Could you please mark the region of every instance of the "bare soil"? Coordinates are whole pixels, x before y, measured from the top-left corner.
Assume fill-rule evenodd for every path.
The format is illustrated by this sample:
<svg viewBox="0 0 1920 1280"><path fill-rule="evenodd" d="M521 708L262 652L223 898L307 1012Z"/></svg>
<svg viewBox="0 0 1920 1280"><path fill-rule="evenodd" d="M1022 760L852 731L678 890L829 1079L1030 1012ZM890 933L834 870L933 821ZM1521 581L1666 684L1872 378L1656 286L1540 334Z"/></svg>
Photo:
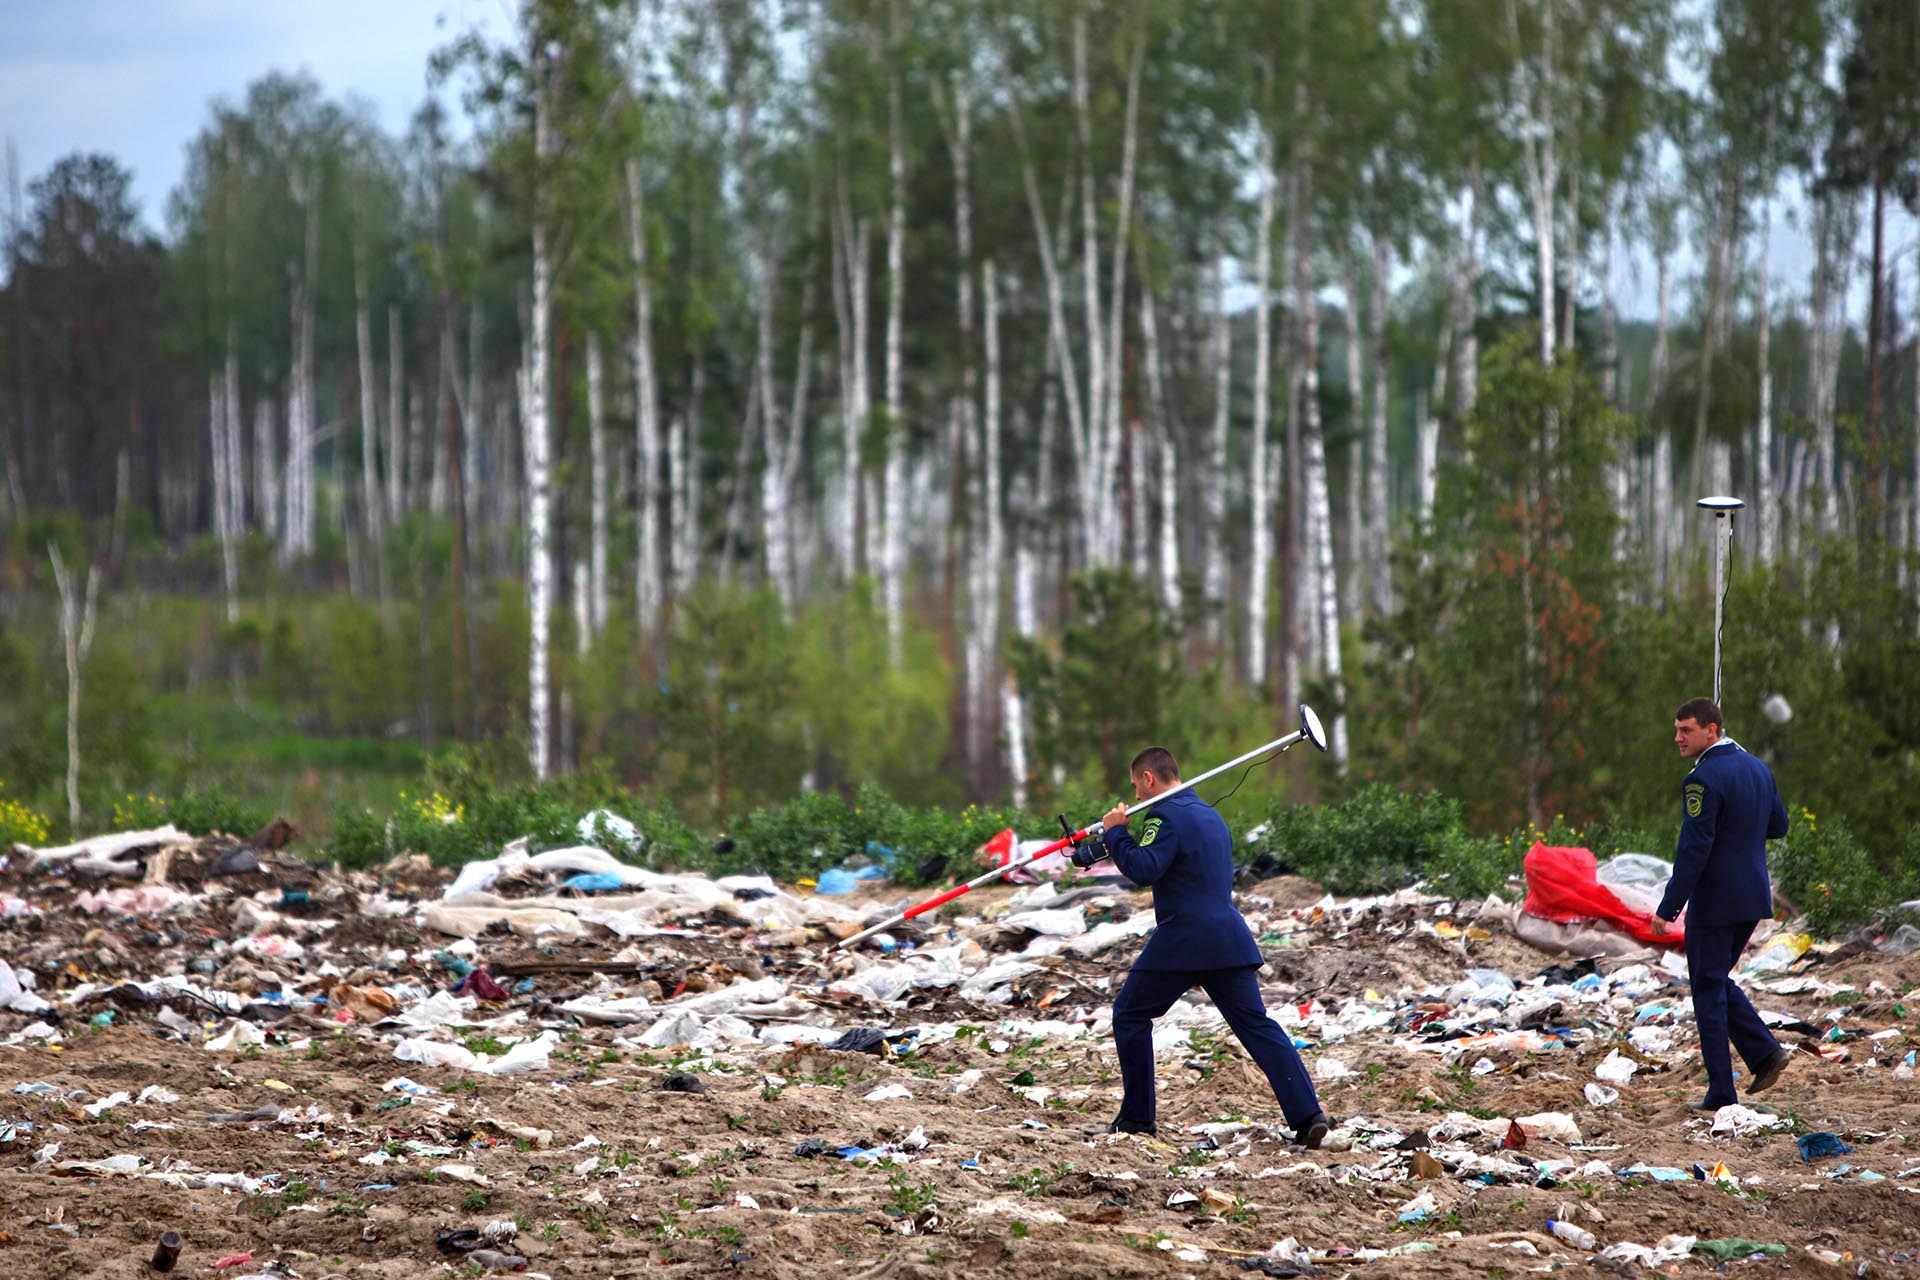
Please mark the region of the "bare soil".
<svg viewBox="0 0 1920 1280"><path fill-rule="evenodd" d="M1290 1141L1266 1084L1228 1034L1161 1054L1159 1136L1085 1134L1114 1115L1120 1090L1109 1038L1070 1040L1003 1034L1007 1020L1091 1018L1138 943L1086 959L1055 955L1002 1006L938 990L887 1010L823 993L824 946L770 946L746 928L713 928L697 939L542 941L490 935L479 940L481 967L638 958L627 974L548 972L491 1014L525 1012L530 1021L501 1040L561 1027L565 1043L548 1070L502 1078L395 1061L392 1041L366 1024L341 1025L301 1014L262 1024L275 1044L220 1054L167 1030L131 996L64 1009L63 1036L0 1047L0 1119L21 1126L0 1150L0 1276L143 1277L162 1229L185 1238L177 1273L207 1276L218 1259L251 1253L221 1275L381 1278L479 1274L474 1254L438 1247L448 1232L512 1223L504 1249L548 1277L705 1276L1025 1277L1235 1275L1290 1236L1306 1251L1400 1250L1368 1261L1323 1256L1299 1273L1432 1278L1588 1267L1588 1254L1547 1234L1548 1219L1566 1216L1608 1243L1740 1237L1786 1247L1769 1268L1903 1273L1920 1252L1920 1095L1895 1069L1914 1045L1919 956L1809 954L1793 972L1823 985L1788 995L1756 990L1757 1005L1844 1035L1845 1064L1802 1053L1773 1091L1743 1102L1787 1119L1785 1130L1714 1138L1693 1102L1705 1086L1686 1020L1665 1059L1624 1046L1632 1008L1580 1005L1563 1024L1595 1033L1547 1053L1418 1053L1400 1024L1303 1051L1352 1070L1319 1086L1326 1109L1361 1139L1355 1149L1306 1151ZM1298 884L1252 889L1250 911L1296 922L1265 945L1269 1005L1377 1001L1402 1012L1472 968L1498 968L1520 981L1559 962L1502 933L1448 942L1414 926L1419 910L1315 921ZM782 976L836 1027L967 1027L962 1035L893 1058L800 1045L694 1053L638 1046L644 1026L575 1025L551 1007L577 994L710 989L758 974ZM0 957L35 966L49 1000L85 981L121 982L212 952L221 935L205 919L97 921L45 916L0 924ZM445 985L429 964L389 962L392 947L424 957L436 943L406 921L350 917L285 973L295 979L329 960L345 975ZM1497 1136L1437 1136L1448 1113L1500 1118L1564 1111L1585 1140L1574 1150L1539 1135L1505 1153ZM138 1155L148 1172L237 1174L265 1181L255 1192L59 1168L62 1163ZM1646 1063L1609 1107L1590 1107L1581 1090L1613 1048ZM1476 1176L1457 1165L1463 1153L1573 1163L1557 1175ZM1610 1166L1724 1167L1731 1179L1676 1181L1576 1170L1594 1160ZM1855 1152L1804 1163L1796 1134L1838 1133ZM85 1112L84 1104L158 1083L180 1097ZM848 1161L837 1150L891 1145L898 1160ZM1660 1270L1700 1275L1721 1265L1697 1254ZM1210 1141L1191 1127L1236 1120L1252 1127ZM1413 1148L1430 1145L1441 1175L1418 1177ZM1424 1219L1401 1222L1405 1205L1426 1191L1435 1203ZM381 1089L401 1075L437 1091L428 1097ZM0 1040L35 1019L0 1011ZM674 1074L692 1074L703 1093L663 1088ZM975 911L1011 892L1005 886L975 894ZM865 1101L890 1084L911 1097ZM1684 1011L1684 983L1665 994Z"/></svg>

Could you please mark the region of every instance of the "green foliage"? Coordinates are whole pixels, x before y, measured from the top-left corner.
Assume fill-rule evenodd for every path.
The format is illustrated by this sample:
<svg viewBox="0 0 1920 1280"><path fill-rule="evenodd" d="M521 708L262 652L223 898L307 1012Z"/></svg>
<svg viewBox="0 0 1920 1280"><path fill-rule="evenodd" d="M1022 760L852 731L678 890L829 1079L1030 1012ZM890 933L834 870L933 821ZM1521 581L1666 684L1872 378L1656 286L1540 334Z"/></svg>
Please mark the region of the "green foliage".
<svg viewBox="0 0 1920 1280"><path fill-rule="evenodd" d="M420 669L383 624L374 604L350 601L339 602L327 613L316 656L316 678L328 725L338 732L363 733L380 730L403 716L410 690L406 675Z"/></svg>
<svg viewBox="0 0 1920 1280"><path fill-rule="evenodd" d="M915 884L954 879L957 868L969 867L976 850L1001 829L1036 830L1011 811L970 806L959 813L937 808L916 809L898 804L875 784L863 784L850 802L832 793L806 792L782 804L758 808L729 830L734 848L713 858L713 866L725 872L755 870L786 880L814 877L827 868L872 863L884 866L894 883Z"/></svg>
<svg viewBox="0 0 1920 1280"><path fill-rule="evenodd" d="M5 795L0 795L0 851L5 851L17 842L40 847L47 844L51 829L50 820L24 803ZM4 789L5 783L0 779L0 789Z"/></svg>
<svg viewBox="0 0 1920 1280"><path fill-rule="evenodd" d="M1844 817L1821 818L1802 806L1791 810L1789 836L1769 846L1777 890L1805 914L1810 930L1818 937L1832 937L1870 921L1891 905L1920 891L1920 869L1910 859L1891 874L1855 839ZM1914 831L1908 831L1909 844L1913 842Z"/></svg>
<svg viewBox="0 0 1920 1280"><path fill-rule="evenodd" d="M1236 859L1245 862L1264 854L1272 855L1282 869L1311 878L1335 893L1350 894L1392 891L1423 879L1439 878L1437 887L1468 897L1500 889L1507 875L1519 868L1517 856L1508 868L1486 842L1474 842L1465 831L1459 802L1432 792L1416 797L1376 783L1340 803L1329 805L1275 805L1269 812L1260 839L1236 844Z"/></svg>
<svg viewBox="0 0 1920 1280"><path fill-rule="evenodd" d="M907 626L899 663L891 659L887 622L869 580L861 579L850 589L800 610L789 632L796 659L790 712L802 722L814 785L843 790L871 780L892 794L958 803L964 798L956 779L944 770L950 733L948 709L954 689L950 664L940 657L934 636L921 629Z"/></svg>
<svg viewBox="0 0 1920 1280"><path fill-rule="evenodd" d="M1418 726L1429 742L1430 777L1445 791L1474 800L1470 816L1482 822L1494 816L1476 798L1498 798L1503 808L1522 797L1535 814L1585 809L1598 788L1591 757L1603 731L1605 702L1593 695L1620 677L1611 652L1622 576L1612 552L1616 523L1603 473L1623 424L1573 358L1542 366L1524 334L1515 334L1490 352L1466 438L1473 462L1444 476L1435 525L1447 536L1429 571L1443 581L1431 631L1411 656L1428 664L1431 684Z"/></svg>
<svg viewBox="0 0 1920 1280"><path fill-rule="evenodd" d="M1093 788L1123 785L1132 755L1149 744L1167 744L1170 728L1195 738L1205 734L1224 707L1217 669L1192 670L1183 662L1176 627L1155 589L1124 569L1093 569L1073 578L1073 606L1056 653L1039 640L1015 637L1008 659L1028 700L1032 719L1036 774L1044 779L1056 769Z"/></svg>
<svg viewBox="0 0 1920 1280"><path fill-rule="evenodd" d="M266 826L267 818L262 811L224 791L190 789L176 796L129 793L113 803L110 829L117 831L150 829L170 823L180 830L195 835L222 833L243 838L249 837Z"/></svg>
<svg viewBox="0 0 1920 1280"><path fill-rule="evenodd" d="M660 712L665 740L661 761L670 786L678 794L707 796L713 813L725 813L744 798L793 792L805 768L804 738L789 709L795 670L787 624L772 592L741 593L719 585L706 585L678 605L676 629L662 687Z"/></svg>

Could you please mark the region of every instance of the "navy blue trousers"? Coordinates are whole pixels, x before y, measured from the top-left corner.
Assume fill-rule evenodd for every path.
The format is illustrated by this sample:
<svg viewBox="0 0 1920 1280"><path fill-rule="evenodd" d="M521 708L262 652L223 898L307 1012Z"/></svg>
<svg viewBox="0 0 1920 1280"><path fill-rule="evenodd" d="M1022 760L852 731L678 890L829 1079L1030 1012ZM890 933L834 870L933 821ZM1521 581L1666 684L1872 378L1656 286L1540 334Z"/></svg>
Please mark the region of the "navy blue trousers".
<svg viewBox="0 0 1920 1280"><path fill-rule="evenodd" d="M1702 1056L1710 1082L1704 1102L1717 1107L1737 1102L1729 1045L1738 1052L1750 1071L1756 1070L1781 1047L1730 974L1758 922L1743 922L1725 925L1704 925L1688 920L1685 930L1685 945L1692 999Z"/></svg>
<svg viewBox="0 0 1920 1280"><path fill-rule="evenodd" d="M1131 971L1113 1004L1112 1029L1122 1077L1124 1095L1118 1118L1135 1124L1156 1124L1155 1074L1151 1023L1196 985L1204 989L1226 1022L1266 1076L1290 1126L1296 1129L1321 1110L1311 1080L1289 1036L1267 1015L1255 977L1257 966L1201 971Z"/></svg>

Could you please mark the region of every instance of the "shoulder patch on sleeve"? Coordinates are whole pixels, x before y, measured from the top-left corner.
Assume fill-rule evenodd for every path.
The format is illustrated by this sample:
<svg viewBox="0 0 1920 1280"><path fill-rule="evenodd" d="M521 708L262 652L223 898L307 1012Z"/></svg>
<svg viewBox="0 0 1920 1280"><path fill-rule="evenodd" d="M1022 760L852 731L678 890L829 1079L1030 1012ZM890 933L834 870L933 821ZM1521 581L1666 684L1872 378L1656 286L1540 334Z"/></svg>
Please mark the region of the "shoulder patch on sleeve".
<svg viewBox="0 0 1920 1280"><path fill-rule="evenodd" d="M1144 825L1142 835L1138 842L1142 846L1152 844L1156 838L1162 826L1163 819L1156 816L1148 819Z"/></svg>
<svg viewBox="0 0 1920 1280"><path fill-rule="evenodd" d="M1685 815L1690 818L1698 818L1702 813L1706 788L1703 783L1689 782L1683 788Z"/></svg>

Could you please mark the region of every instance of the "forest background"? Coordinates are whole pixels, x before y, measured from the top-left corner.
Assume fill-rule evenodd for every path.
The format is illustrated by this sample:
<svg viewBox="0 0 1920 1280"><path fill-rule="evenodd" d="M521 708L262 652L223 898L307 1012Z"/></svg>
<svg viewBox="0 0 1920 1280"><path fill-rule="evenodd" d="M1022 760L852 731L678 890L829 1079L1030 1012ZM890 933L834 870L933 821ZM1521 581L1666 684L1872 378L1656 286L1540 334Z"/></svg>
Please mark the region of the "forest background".
<svg viewBox="0 0 1920 1280"><path fill-rule="evenodd" d="M655 862L804 875L849 858L885 860L902 880L940 878L1003 823L1043 835L1058 810L1084 823L1123 790L1131 752L1158 740L1194 771L1293 729L1303 700L1328 721L1331 752L1250 771L1224 806L1245 849L1352 891L1440 875L1475 893L1513 876L1532 837L1668 854L1678 822L1671 709L1712 684L1715 531L1696 496L1743 496L1723 606L1728 731L1773 763L1797 824L1781 855L1782 885L1835 929L1920 891L1920 341L1920 245L1898 239L1920 202L1920 16L1902 0L1131 0L520 0L508 38L455 34L431 59L432 94L401 137L302 74L267 72L237 101L215 101L154 238L114 156L77 153L30 177L8 162L0 370L0 838L41 839L160 820L239 830L284 811L315 852L363 862L406 847L459 859L607 806L639 820ZM1782 208L1802 211L1813 270L1779 277L1768 248ZM1623 321L1614 295L1625 270L1655 279L1656 316Z"/></svg>

